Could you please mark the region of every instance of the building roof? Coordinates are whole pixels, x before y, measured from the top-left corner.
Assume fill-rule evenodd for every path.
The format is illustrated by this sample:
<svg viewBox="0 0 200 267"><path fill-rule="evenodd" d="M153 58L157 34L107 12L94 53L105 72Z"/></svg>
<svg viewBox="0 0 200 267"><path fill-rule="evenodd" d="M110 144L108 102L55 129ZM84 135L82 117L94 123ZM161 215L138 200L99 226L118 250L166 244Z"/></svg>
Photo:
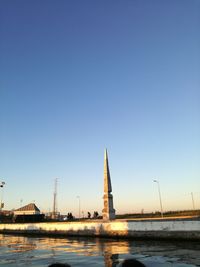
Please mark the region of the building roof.
<svg viewBox="0 0 200 267"><path fill-rule="evenodd" d="M37 206L33 203L31 203L27 205L16 210L14 211L39 211L40 213L40 211Z"/></svg>

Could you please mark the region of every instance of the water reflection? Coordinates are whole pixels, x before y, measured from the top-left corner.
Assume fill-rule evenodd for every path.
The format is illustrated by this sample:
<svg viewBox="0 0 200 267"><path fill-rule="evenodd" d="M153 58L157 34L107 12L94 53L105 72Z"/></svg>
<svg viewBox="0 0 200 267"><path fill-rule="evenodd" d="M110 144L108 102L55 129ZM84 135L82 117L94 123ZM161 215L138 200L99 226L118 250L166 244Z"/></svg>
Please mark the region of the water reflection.
<svg viewBox="0 0 200 267"><path fill-rule="evenodd" d="M135 257L133 258L140 259L147 267L158 266L195 266L200 265L200 244L196 243L175 243L138 241L131 242L124 240L78 238L39 238L20 236L4 235L0 235L0 247L1 251L0 258L0 266L7 266L8 264L11 266L46 266L56 261L64 263L68 262L72 266L101 266L112 267L117 266L126 258ZM194 265L184 265L183 262Z"/></svg>
<svg viewBox="0 0 200 267"><path fill-rule="evenodd" d="M25 237L21 237L11 236L9 244L7 244L8 248L12 248L12 250L14 253L17 252L24 252L29 251L35 249L36 249L36 245L34 241L29 239ZM2 239L2 238L0 239L1 241Z"/></svg>
<svg viewBox="0 0 200 267"><path fill-rule="evenodd" d="M117 266L119 262L119 254L129 254L130 250L129 242L123 241L115 241L103 243L98 240L97 241L98 250L101 251L101 252L104 257L105 266L108 267Z"/></svg>

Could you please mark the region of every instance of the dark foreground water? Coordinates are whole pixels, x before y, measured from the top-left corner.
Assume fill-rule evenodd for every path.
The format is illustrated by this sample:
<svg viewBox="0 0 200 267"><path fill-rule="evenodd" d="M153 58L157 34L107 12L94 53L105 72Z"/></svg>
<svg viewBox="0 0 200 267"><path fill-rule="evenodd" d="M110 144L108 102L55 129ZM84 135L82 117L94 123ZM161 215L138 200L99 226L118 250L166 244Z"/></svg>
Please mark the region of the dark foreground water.
<svg viewBox="0 0 200 267"><path fill-rule="evenodd" d="M81 238L58 238L36 237L30 237L6 235L0 235L0 266L21 266L35 266L42 267L57 262L70 264L72 266L105 266L109 267L114 266L119 266L122 261L127 258L135 258L142 262L148 267L160 267L185 267L200 266L200 242L181 242L147 241L132 241L103 239Z"/></svg>

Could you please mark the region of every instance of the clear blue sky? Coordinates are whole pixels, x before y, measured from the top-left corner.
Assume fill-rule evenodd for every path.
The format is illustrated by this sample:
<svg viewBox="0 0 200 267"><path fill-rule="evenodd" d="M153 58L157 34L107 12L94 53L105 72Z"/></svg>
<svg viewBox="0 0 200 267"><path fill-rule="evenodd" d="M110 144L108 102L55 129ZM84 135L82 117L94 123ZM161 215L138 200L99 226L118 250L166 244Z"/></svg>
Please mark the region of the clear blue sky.
<svg viewBox="0 0 200 267"><path fill-rule="evenodd" d="M200 0L141 0L111 1L17 0L0 0L0 13L0 178L6 182L4 193L5 209L19 208L21 198L24 205L34 200L42 211L52 210L54 179L58 176L58 209L65 213L72 211L76 216L78 209L78 195L81 200L81 210L86 211L102 210L103 182L103 167L104 147L108 149L115 208L117 213L159 210L158 192L156 184L151 181L156 178L160 183L164 210L192 208L191 192L193 192L196 208L200 208L200 62Z"/></svg>

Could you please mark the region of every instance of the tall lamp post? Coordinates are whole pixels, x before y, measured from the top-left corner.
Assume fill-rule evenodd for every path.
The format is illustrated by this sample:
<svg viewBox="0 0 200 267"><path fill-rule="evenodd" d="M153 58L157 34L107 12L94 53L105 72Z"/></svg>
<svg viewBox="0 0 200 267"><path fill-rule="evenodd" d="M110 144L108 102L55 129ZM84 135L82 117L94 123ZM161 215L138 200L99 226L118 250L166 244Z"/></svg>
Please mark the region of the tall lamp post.
<svg viewBox="0 0 200 267"><path fill-rule="evenodd" d="M163 219L163 213L162 202L161 198L160 185L158 180L153 180L153 182L157 183L158 187L159 198L161 211L161 216Z"/></svg>
<svg viewBox="0 0 200 267"><path fill-rule="evenodd" d="M77 197L79 201L79 220L80 218L80 208L81 210L80 201L80 196L77 196Z"/></svg>
<svg viewBox="0 0 200 267"><path fill-rule="evenodd" d="M5 182L3 181L0 182L0 187L2 188L1 199L0 207L0 211L2 211L3 206L4 208L3 197L3 188L5 184Z"/></svg>
<svg viewBox="0 0 200 267"><path fill-rule="evenodd" d="M195 206L194 199L193 192L191 192L192 202L194 212L195 210Z"/></svg>

